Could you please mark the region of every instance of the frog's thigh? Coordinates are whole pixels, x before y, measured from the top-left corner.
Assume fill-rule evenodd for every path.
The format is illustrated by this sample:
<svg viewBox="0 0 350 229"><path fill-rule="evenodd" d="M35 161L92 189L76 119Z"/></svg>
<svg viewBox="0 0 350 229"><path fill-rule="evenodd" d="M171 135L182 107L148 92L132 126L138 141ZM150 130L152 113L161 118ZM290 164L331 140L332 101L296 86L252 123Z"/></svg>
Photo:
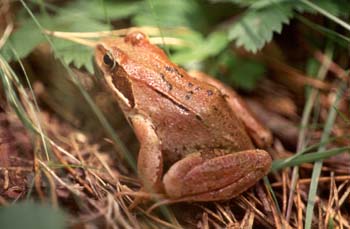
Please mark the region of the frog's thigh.
<svg viewBox="0 0 350 229"><path fill-rule="evenodd" d="M193 71L189 73L192 77L201 81L206 82L214 86L219 89L222 93L227 96L226 99L229 105L234 112L243 123L248 133L254 141L256 145L261 148L265 148L271 145L272 141L272 136L271 132L258 122L241 97L233 90L218 80L204 73L196 71Z"/></svg>
<svg viewBox="0 0 350 229"><path fill-rule="evenodd" d="M271 158L267 152L262 150L248 150L207 159L198 154L193 154L175 163L164 176L163 182L167 195L172 198L184 198L190 201L208 201L229 199L241 193L253 185L267 173L271 164Z"/></svg>
<svg viewBox="0 0 350 229"><path fill-rule="evenodd" d="M161 149L161 144L159 139L154 130L152 123L147 119L140 115L136 115L130 118L131 123L135 131L135 133L140 143L140 148L138 156L138 163L137 165L139 177L142 179L143 184L146 189L153 192L157 192L161 191L162 187L161 180L163 173L163 159Z"/></svg>

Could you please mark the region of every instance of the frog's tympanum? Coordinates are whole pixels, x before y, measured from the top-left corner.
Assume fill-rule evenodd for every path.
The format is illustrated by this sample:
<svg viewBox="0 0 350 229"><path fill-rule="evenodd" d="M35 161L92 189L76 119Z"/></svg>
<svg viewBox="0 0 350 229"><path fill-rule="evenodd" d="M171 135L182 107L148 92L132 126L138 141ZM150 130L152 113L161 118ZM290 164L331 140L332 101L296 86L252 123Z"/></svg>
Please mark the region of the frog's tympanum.
<svg viewBox="0 0 350 229"><path fill-rule="evenodd" d="M140 32L133 32L122 38L109 38L98 43L95 52L96 62L103 74L108 86L116 98L128 121L134 130L140 145L138 160L138 173L146 189L165 194L172 199L184 199L190 201L209 201L230 199L252 186L268 172L271 165L271 159L270 154L261 149L271 144L272 138L270 132L255 120L242 101L232 90L220 82L202 73L196 73L190 74L170 61L164 52L156 46L150 43L146 35Z"/></svg>

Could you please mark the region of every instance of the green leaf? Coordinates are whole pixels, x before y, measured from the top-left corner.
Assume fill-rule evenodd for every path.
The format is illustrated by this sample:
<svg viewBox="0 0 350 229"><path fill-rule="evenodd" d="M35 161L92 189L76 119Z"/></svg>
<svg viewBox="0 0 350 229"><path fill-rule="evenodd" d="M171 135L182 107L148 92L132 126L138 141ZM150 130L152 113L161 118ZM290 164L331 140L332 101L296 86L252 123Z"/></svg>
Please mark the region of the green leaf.
<svg viewBox="0 0 350 229"><path fill-rule="evenodd" d="M62 58L64 62L68 65L72 63L77 68L85 67L90 73L94 73L93 65L92 60L93 55L93 51L91 47L87 47L70 41L54 38L53 42L56 51L55 55ZM92 32L108 30L110 29L109 25L101 23L101 22L88 17L84 14L78 14L72 18L66 17L63 10L63 12L52 19L52 23L53 21L52 29L57 30L62 27L61 31L84 32Z"/></svg>
<svg viewBox="0 0 350 229"><path fill-rule="evenodd" d="M222 54L217 61L218 65L211 73L212 75L219 76L225 82L230 85L234 85L236 87L249 91L254 89L258 81L263 77L266 70L264 65L258 62L253 60L240 58L235 55L231 51L227 51Z"/></svg>
<svg viewBox="0 0 350 229"><path fill-rule="evenodd" d="M240 6L249 6L253 3L257 1L255 0L210 0L210 2L215 3L220 3L225 2L232 3L236 4Z"/></svg>
<svg viewBox="0 0 350 229"><path fill-rule="evenodd" d="M88 47L76 44L76 43L64 40L59 39L55 39L54 38L53 43L56 49L56 51L55 55L58 57L62 58L65 64L70 65L68 64L72 64L77 68L85 67L89 73L93 74L94 73L93 62L92 60L93 56L93 51L91 47Z"/></svg>
<svg viewBox="0 0 350 229"><path fill-rule="evenodd" d="M67 219L65 214L61 210L53 208L49 206L45 205L41 205L28 202L24 202L7 207L0 207L0 228L23 229L23 228L32 229L46 229L48 228L53 229L60 229L67 228Z"/></svg>
<svg viewBox="0 0 350 229"><path fill-rule="evenodd" d="M204 25L207 21L205 15L203 15L200 7L201 5L195 1L181 0L172 1L156 0L146 1L144 2L149 4L143 5L143 10L138 12L138 13L133 19L133 24L140 26L146 25L148 26L150 25L162 27L175 27L180 26L198 29L204 27Z"/></svg>
<svg viewBox="0 0 350 229"><path fill-rule="evenodd" d="M42 15L35 16L37 19L44 28L51 30L81 32L93 32L106 30L110 29L109 25L104 24L97 20L91 18L87 13L80 9L84 13L78 13L73 15L67 16L65 9L59 11L55 16L49 17ZM39 29L31 19L26 16L19 21L23 23L16 32L11 35L8 44L7 42L1 52L7 61L15 59L10 48L11 44L18 54L19 58L25 57L40 43L47 41ZM56 52L55 55L62 58L67 65L73 63L76 68L84 67L91 73L93 73L92 54L93 56L92 49L70 41L55 38L51 38L55 47Z"/></svg>
<svg viewBox="0 0 350 229"><path fill-rule="evenodd" d="M110 26L99 21L94 19L90 18L83 14L79 15L75 15L75 17L71 17L71 18L66 16L63 10L62 14L56 16L51 18L51 25L45 27L48 29L69 32L96 32L100 31L109 30Z"/></svg>
<svg viewBox="0 0 350 229"><path fill-rule="evenodd" d="M255 1L253 0L250 6L251 9L261 9L267 7L272 7L278 5L280 5L284 3L292 3L290 2L294 1L293 4L298 4L293 0L255 0Z"/></svg>
<svg viewBox="0 0 350 229"><path fill-rule="evenodd" d="M145 3L141 1L129 1L131 2L123 1L105 1L97 0L91 1L81 0L72 3L65 7L60 9L60 13L64 15L69 15L69 17L84 17L92 19L104 20L107 17L114 20L128 17L137 13L142 10L142 7Z"/></svg>
<svg viewBox="0 0 350 229"><path fill-rule="evenodd" d="M198 40L197 44L194 44L194 48L192 49L186 49L182 51L180 51L176 53L171 56L171 60L179 64L185 64L189 62L201 61L209 57L217 55L219 53L227 46L228 42L227 36L225 33L221 32L212 32L207 39L204 39Z"/></svg>
<svg viewBox="0 0 350 229"><path fill-rule="evenodd" d="M237 46L243 46L246 50L250 51L255 52L262 48L267 42L271 41L274 32L280 33L282 29L282 25L285 23L289 23L290 18L293 16L293 10L291 5L281 4L273 4L267 7L256 9L249 9L237 22L233 24L229 30L229 40L235 40Z"/></svg>
<svg viewBox="0 0 350 229"><path fill-rule="evenodd" d="M253 61L245 60L243 61L238 61L236 64L237 68L233 72L232 70L230 81L235 85L247 91L251 91L252 90L256 87L257 83L264 75L265 71L265 67L261 64Z"/></svg>
<svg viewBox="0 0 350 229"><path fill-rule="evenodd" d="M29 21L23 25L12 34L9 39L5 45L1 50L1 52L4 58L8 61L15 59L15 57L11 49L11 46L15 48L18 54L21 58L25 57L39 44L45 40L44 36L36 26L34 22L33 21Z"/></svg>
<svg viewBox="0 0 350 229"><path fill-rule="evenodd" d="M239 6L255 8L260 8L267 7L273 4L277 4L285 2L290 2L295 0L212 0L210 1L214 3L223 2L230 2L239 5Z"/></svg>

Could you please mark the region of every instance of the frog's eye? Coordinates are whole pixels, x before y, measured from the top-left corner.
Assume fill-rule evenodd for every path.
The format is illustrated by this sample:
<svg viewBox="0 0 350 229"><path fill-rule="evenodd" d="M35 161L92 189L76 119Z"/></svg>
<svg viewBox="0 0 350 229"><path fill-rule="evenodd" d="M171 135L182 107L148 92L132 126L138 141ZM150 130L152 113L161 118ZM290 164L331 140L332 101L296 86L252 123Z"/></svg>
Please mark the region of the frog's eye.
<svg viewBox="0 0 350 229"><path fill-rule="evenodd" d="M107 65L112 71L115 68L116 64L116 63L112 56L110 55L112 54L106 53L103 57L103 61L105 65Z"/></svg>

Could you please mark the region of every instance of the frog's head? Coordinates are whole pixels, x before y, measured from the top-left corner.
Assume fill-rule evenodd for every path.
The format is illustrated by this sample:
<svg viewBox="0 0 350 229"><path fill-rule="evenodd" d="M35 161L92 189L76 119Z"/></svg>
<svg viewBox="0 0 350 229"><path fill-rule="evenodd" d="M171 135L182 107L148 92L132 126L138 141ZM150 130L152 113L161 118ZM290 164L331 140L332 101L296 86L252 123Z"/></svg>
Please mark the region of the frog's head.
<svg viewBox="0 0 350 229"><path fill-rule="evenodd" d="M126 61L129 59L137 59L142 55L143 47L149 45L149 41L146 35L140 32L133 32L124 37L107 38L97 43L95 50L95 59L98 66L102 71L105 75L116 70L121 67L125 67Z"/></svg>
<svg viewBox="0 0 350 229"><path fill-rule="evenodd" d="M109 38L101 41L96 45L95 52L95 60L98 68L102 71L103 77L106 81L108 86L117 96L119 101L123 103L124 107L132 108L135 104L132 85L133 85L135 78L139 78L139 74L138 69L142 69L137 66L142 66L142 50L144 45L150 45L147 36L140 32L133 32L122 38Z"/></svg>
<svg viewBox="0 0 350 229"><path fill-rule="evenodd" d="M143 95L135 98L136 95L142 95L143 90L136 91L138 88L146 86L164 95L170 95L172 86L165 77L176 80L182 78L184 73L181 74L177 68L168 58L162 49L150 43L146 35L140 32L133 32L122 38L110 38L100 41L95 48L95 59L98 67L102 72L108 86L117 96L119 103L122 107L134 108L136 104L141 103L150 95Z"/></svg>

